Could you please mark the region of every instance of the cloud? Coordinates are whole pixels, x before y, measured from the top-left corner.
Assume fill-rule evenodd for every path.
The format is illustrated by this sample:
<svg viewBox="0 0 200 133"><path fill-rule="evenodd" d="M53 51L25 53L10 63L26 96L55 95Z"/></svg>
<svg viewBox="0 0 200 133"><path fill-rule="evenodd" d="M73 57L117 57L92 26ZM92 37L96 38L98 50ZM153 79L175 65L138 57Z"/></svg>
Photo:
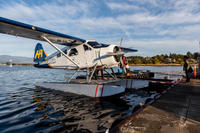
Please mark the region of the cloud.
<svg viewBox="0 0 200 133"><path fill-rule="evenodd" d="M134 11L132 10L136 11L140 11L141 13L141 7L136 6L136 5L125 3L121 3L110 2L106 3L109 8L113 10L120 11L120 10L125 11L131 10Z"/></svg>
<svg viewBox="0 0 200 133"><path fill-rule="evenodd" d="M0 16L26 23L32 24L38 26L84 39L90 39L99 41L105 43L112 43L119 44L119 40L123 36L125 41L124 46L132 46L131 44L140 44L138 45L133 45L143 55L152 55L160 53L160 51L168 53L170 52L168 51L185 52L184 49L193 51L197 50L187 44L190 42L196 46L196 42L199 38L200 30L198 30L200 27L200 2L197 0L182 0L178 1L174 0L165 1L155 0L129 0L116 2L115 0L103 1L78 1L80 0L70 1L61 0L53 1L43 1L38 3L34 1L25 1L20 0L16 1L0 2ZM24 46L30 44L32 49L27 48L26 50L32 50L36 41L30 41L26 39L22 39L21 45ZM10 44L20 41L13 38L10 41L3 40L1 36L1 42ZM32 56L32 54L25 53L28 57ZM20 54L20 52L16 50L15 54ZM52 51L50 47L47 47L47 50ZM12 45L9 45L8 49ZM169 46L169 49L165 48Z"/></svg>
<svg viewBox="0 0 200 133"><path fill-rule="evenodd" d="M136 48L134 49L138 49L138 53L137 51L136 55L145 56L147 55L148 52L148 56L154 56L156 52L156 54L168 54L172 53L185 54L189 51L195 52L199 51L199 42L197 41L179 40L173 40L164 39L160 40L145 40L135 41L131 40L126 42L126 46Z"/></svg>

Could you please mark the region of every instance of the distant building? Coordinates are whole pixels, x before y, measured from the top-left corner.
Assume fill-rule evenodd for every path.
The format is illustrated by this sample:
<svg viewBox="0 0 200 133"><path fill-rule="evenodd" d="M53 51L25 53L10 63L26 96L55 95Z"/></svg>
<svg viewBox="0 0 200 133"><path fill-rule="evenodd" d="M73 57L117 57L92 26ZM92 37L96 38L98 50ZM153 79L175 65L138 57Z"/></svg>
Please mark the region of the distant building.
<svg viewBox="0 0 200 133"><path fill-rule="evenodd" d="M170 58L165 58L164 61L166 63L172 63L172 59Z"/></svg>
<svg viewBox="0 0 200 133"><path fill-rule="evenodd" d="M12 60L10 59L6 64L10 66L12 66Z"/></svg>
<svg viewBox="0 0 200 133"><path fill-rule="evenodd" d="M172 59L172 63L176 63L176 59Z"/></svg>
<svg viewBox="0 0 200 133"><path fill-rule="evenodd" d="M147 61L151 59L150 57L145 57L146 62Z"/></svg>

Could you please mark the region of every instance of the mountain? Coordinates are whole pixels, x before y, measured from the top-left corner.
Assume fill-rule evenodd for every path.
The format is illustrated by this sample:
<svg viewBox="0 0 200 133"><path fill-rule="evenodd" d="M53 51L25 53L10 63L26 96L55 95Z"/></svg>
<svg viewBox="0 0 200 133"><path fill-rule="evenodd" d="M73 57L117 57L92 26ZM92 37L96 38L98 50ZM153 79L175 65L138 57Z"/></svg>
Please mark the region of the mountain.
<svg viewBox="0 0 200 133"><path fill-rule="evenodd" d="M12 60L12 63L21 64L32 64L33 62L33 58L28 57L16 56L4 55L0 55L0 63L4 63L8 62Z"/></svg>

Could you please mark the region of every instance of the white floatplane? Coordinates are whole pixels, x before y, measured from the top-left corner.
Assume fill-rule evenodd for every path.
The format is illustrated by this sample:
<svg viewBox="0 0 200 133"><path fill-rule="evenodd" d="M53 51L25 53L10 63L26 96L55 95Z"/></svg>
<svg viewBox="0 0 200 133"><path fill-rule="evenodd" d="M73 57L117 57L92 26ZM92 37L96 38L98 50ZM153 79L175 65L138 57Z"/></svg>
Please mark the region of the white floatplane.
<svg viewBox="0 0 200 133"><path fill-rule="evenodd" d="M122 57L125 53L130 52L136 52L137 50L129 48L125 48L117 45L111 44L107 44L99 43L93 40L86 40L60 33L49 30L35 26L19 22L5 18L0 17L0 33L2 33L42 41L47 42L58 51L49 56L48 57L46 53L43 49L42 44L38 43L35 49L34 59L33 59L36 64L33 66L40 68L50 68L71 70L75 70L74 73L70 73L71 75L66 83L37 83L36 86L46 88L53 88L59 90L90 96L99 97L114 95L119 93L124 92L125 88L123 85L121 86L120 80L116 78L116 76L106 70L107 69L117 66L120 62L122 65ZM91 78L95 76L93 75L99 70L104 71L109 74L114 80L108 80L96 81ZM84 71L86 76L85 81L78 79L80 80L72 80L78 72L83 72ZM61 49L54 44L64 45L65 47ZM90 95L89 92L93 92Z"/></svg>

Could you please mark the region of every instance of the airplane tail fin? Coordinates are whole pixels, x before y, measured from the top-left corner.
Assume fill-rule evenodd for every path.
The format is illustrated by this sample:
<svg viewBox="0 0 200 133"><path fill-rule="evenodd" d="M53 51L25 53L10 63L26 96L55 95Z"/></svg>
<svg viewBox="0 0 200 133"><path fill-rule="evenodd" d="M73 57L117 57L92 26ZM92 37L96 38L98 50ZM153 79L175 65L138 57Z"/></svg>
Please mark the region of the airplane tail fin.
<svg viewBox="0 0 200 133"><path fill-rule="evenodd" d="M34 54L33 61L36 63L40 63L46 60L47 55L42 46L42 44L38 43L37 44L35 48L35 52Z"/></svg>

